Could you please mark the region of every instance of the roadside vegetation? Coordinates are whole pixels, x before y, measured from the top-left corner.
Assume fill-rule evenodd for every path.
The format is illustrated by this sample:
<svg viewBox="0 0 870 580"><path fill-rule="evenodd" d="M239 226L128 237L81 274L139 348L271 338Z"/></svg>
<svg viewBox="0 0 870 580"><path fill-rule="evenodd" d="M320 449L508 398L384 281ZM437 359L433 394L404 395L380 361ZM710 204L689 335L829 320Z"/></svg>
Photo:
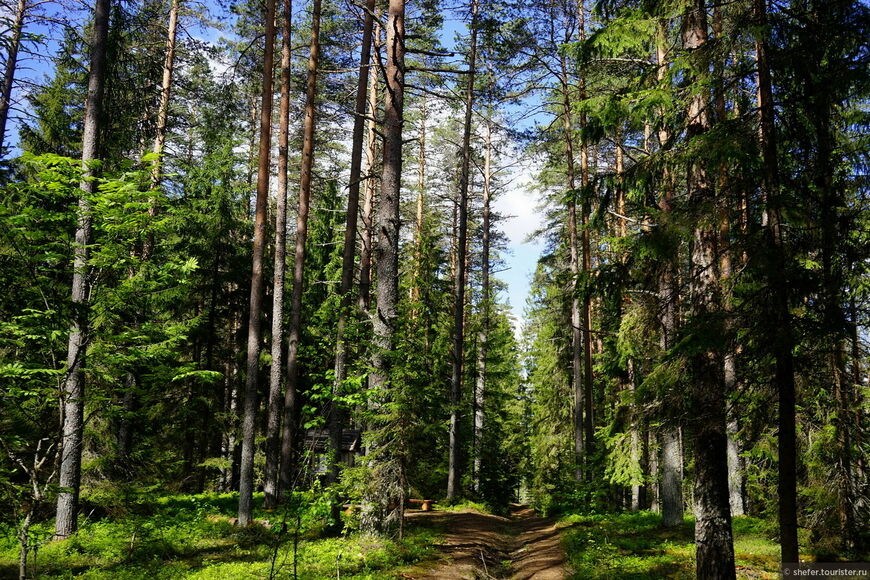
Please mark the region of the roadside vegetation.
<svg viewBox="0 0 870 580"><path fill-rule="evenodd" d="M243 528L235 526L236 494L173 495L154 499L138 494L121 499L118 495L87 498L97 507L82 523L78 532L65 541L50 541L54 529L50 521L31 529L35 540L42 539L38 550L30 555L29 570L38 578L110 578L122 580L177 578L203 579L294 578L309 580L337 578L358 580L392 578L399 574L399 568L424 559L432 554L436 531L422 527L411 527L405 539L400 541L365 535L345 526L347 533L334 537L325 537L330 524L328 496L308 492L296 494L286 508L269 512L262 509L263 494L255 496L255 525ZM5 527L0 538L0 578L17 578L19 546L14 527Z"/></svg>

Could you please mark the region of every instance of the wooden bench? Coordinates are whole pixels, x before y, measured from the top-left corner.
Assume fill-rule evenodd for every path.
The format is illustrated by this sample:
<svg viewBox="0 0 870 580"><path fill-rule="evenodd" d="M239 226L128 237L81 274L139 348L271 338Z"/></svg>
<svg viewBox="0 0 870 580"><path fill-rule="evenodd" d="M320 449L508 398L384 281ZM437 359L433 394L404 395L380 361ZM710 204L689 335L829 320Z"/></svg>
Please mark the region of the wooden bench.
<svg viewBox="0 0 870 580"><path fill-rule="evenodd" d="M427 512L432 510L432 505L438 502L434 500L430 499L407 499L408 503L415 504L421 504L421 511Z"/></svg>

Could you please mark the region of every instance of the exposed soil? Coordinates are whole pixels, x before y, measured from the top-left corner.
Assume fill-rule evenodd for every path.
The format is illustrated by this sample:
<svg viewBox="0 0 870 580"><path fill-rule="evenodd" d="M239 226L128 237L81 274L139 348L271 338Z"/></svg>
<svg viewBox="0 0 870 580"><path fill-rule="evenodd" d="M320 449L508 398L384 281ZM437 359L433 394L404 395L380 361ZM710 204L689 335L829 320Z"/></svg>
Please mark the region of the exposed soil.
<svg viewBox="0 0 870 580"><path fill-rule="evenodd" d="M410 512L405 515L411 523L431 524L445 530L442 543L438 546L441 556L438 562L409 570L403 577L416 580L457 580L498 579L525 580L564 580L568 575L560 532L555 526L555 519L538 517L533 510L526 506L512 505L509 519L470 510L457 512Z"/></svg>

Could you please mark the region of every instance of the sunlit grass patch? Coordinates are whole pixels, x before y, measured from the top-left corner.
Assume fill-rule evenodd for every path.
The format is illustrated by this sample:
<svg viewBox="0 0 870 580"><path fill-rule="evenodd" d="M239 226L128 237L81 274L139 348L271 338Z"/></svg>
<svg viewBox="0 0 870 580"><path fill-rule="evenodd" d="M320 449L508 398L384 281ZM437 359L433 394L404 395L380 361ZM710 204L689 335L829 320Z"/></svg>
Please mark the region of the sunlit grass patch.
<svg viewBox="0 0 870 580"><path fill-rule="evenodd" d="M565 548L576 579L602 580L606 579L649 580L661 578L694 579L694 560L695 554L693 522L690 517L679 527L668 529L662 528L660 515L650 512L616 514L568 515L561 520L560 525L565 527ZM735 547L738 578L775 578L778 571L779 546L770 534L772 529L770 523L753 518L739 517L734 519Z"/></svg>
<svg viewBox="0 0 870 580"><path fill-rule="evenodd" d="M393 570L428 557L434 550L436 531L411 527L405 541L382 539L358 534L339 538L319 538L324 523L318 514L303 512L298 520L281 510L268 513L261 509L261 496L256 498L255 519L262 523L243 528L234 525L236 502L235 494L205 494L194 496L166 496L136 506L133 510L116 510L98 520L82 519L79 532L64 541L48 541L40 547L36 561L40 578L74 578L134 580L149 580L183 578L211 579L278 578L293 578L294 563L300 579L318 580L337 576L352 580L394 577ZM0 530L0 578L17 577L18 546L14 528ZM34 527L33 532L49 539L52 532L51 521ZM302 501L303 511L313 505ZM296 521L302 524L297 533Z"/></svg>

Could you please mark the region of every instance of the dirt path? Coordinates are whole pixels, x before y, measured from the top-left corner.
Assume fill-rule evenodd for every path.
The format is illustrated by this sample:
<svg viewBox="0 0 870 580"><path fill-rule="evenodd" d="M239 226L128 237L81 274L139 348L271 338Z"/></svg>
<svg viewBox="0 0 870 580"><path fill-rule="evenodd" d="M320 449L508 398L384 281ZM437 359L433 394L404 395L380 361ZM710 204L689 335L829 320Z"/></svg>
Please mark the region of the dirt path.
<svg viewBox="0 0 870 580"><path fill-rule="evenodd" d="M444 539L438 547L442 555L440 563L417 567L404 575L415 580L451 580L500 579L523 580L564 580L568 575L559 531L555 528L555 519L537 517L534 511L525 506L512 506L510 518L482 514L475 511L449 512L413 512L406 514L409 522L430 523L446 529Z"/></svg>

